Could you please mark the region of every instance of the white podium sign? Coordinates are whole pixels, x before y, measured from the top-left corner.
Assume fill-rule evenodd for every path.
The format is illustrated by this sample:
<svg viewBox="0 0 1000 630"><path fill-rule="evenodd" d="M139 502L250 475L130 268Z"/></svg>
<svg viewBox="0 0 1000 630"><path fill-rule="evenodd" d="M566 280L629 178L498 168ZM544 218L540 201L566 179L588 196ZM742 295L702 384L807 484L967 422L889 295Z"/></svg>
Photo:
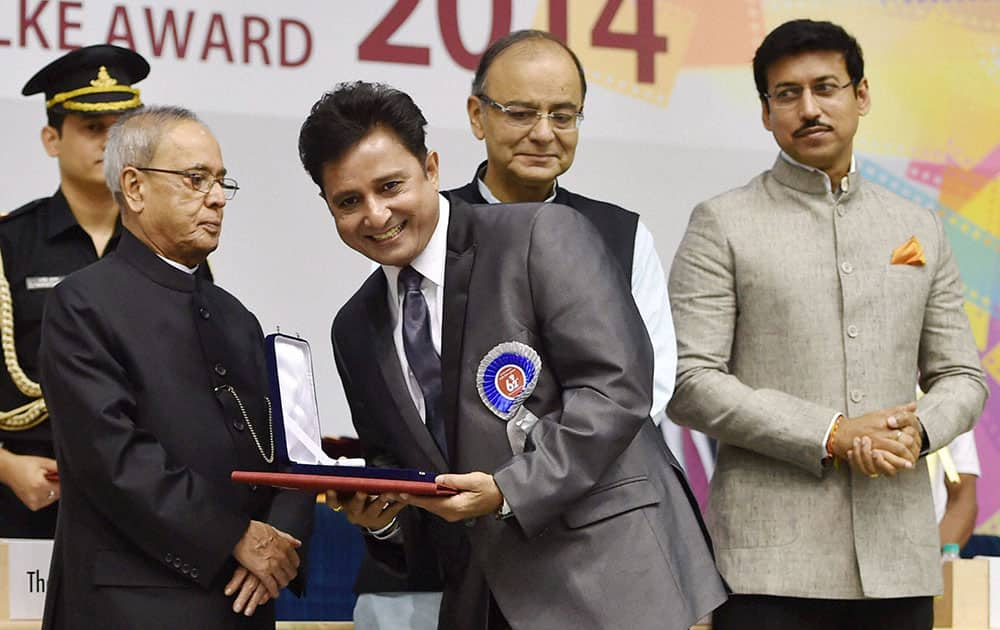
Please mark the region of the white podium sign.
<svg viewBox="0 0 1000 630"><path fill-rule="evenodd" d="M989 557L989 627L992 629L1000 629L1000 557Z"/></svg>
<svg viewBox="0 0 1000 630"><path fill-rule="evenodd" d="M5 547L5 553L0 553L0 565L6 554L6 567L0 580L6 584L0 584L0 593L6 601L0 604L0 613L7 607L7 619L18 620L42 619L45 595L53 546L53 541L46 540L0 539L0 546ZM0 614L0 620L5 617Z"/></svg>

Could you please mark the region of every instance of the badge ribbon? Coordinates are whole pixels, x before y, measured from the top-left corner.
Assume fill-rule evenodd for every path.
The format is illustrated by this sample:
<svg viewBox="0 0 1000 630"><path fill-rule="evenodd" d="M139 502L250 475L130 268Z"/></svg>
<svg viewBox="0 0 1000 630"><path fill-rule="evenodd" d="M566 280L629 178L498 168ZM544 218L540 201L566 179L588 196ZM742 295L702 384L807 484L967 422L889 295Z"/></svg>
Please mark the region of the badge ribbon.
<svg viewBox="0 0 1000 630"><path fill-rule="evenodd" d="M479 395L485 406L493 413L506 423L508 437L513 453L523 453L528 434L538 419L522 405L534 390L541 367L541 358L531 347L519 342L512 341L498 344L484 356L478 367L476 381Z"/></svg>

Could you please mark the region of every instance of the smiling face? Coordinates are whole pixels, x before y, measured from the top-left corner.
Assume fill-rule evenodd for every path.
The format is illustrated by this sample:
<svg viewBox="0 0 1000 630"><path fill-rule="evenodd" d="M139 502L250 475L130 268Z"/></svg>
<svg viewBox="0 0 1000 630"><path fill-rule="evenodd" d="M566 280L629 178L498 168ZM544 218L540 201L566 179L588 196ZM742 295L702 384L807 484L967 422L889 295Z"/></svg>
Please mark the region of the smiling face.
<svg viewBox="0 0 1000 630"><path fill-rule="evenodd" d="M549 119L541 119L529 128L512 126L503 113L486 105L474 95L467 100L467 109L473 134L486 143L488 162L486 185L503 202L540 201L548 195L556 178L569 169L573 162L579 134L578 129L556 130ZM564 111L575 113L583 109L583 94L578 70L569 54L555 43L544 41L526 41L514 45L500 54L489 67L484 86L486 96L503 105L530 108L545 112Z"/></svg>
<svg viewBox="0 0 1000 630"><path fill-rule="evenodd" d="M49 156L58 158L61 181L73 188L106 187L103 170L103 156L108 130L117 119L118 115L106 115L96 116L77 114L66 114L60 130L48 125L42 131L42 142Z"/></svg>
<svg viewBox="0 0 1000 630"><path fill-rule="evenodd" d="M144 242L162 256L190 267L200 264L218 247L226 199L220 185L213 185L209 193L198 192L186 176L170 173L143 171L128 166L123 188L130 207L125 215L126 225ZM157 148L151 163L145 166L161 169L202 172L207 176L221 177L226 173L219 145L207 128L193 121L182 121L166 131ZM131 188L128 181L135 182Z"/></svg>
<svg viewBox="0 0 1000 630"><path fill-rule="evenodd" d="M765 128L772 132L779 146L798 162L824 171L835 181L849 170L853 149L853 138L858 128L859 118L870 110L870 101L867 79L862 79L854 90L850 87L838 90L833 97L817 98L811 91L812 86L824 83L844 84L851 81L841 52L833 51L813 51L782 57L767 69L767 92L773 95L787 88L805 88L800 98L791 107L779 107L762 100L762 118Z"/></svg>
<svg viewBox="0 0 1000 630"><path fill-rule="evenodd" d="M438 158L435 152L429 152L423 163L402 144L394 132L378 126L348 150L339 160L325 164L322 171L323 195L334 218L339 235L345 244L379 264L401 267L406 266L424 250L436 227L439 213L438 184Z"/></svg>

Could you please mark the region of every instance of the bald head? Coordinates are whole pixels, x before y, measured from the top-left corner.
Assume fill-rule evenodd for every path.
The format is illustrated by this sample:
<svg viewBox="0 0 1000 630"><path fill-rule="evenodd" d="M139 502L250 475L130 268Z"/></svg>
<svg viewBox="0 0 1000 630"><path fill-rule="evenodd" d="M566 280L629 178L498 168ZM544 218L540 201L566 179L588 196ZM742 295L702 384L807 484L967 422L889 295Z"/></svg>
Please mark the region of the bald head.
<svg viewBox="0 0 1000 630"><path fill-rule="evenodd" d="M523 44L552 44L563 50L573 63L579 79L581 94L581 101L585 97L587 89L585 75L581 64L575 53L562 42L548 32L531 29L526 29L513 32L493 43L482 55L472 83L472 95L479 95L484 93L488 73L497 58L507 51L519 47Z"/></svg>

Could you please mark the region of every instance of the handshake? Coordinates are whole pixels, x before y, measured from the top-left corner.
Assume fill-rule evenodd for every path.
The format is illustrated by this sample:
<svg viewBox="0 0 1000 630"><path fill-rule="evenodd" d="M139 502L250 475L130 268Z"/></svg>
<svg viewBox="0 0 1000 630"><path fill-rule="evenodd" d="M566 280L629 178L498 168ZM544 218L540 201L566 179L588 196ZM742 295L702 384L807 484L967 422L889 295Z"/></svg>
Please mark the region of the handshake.
<svg viewBox="0 0 1000 630"><path fill-rule="evenodd" d="M872 478L885 474L893 477L900 471L914 467L921 451L923 430L916 414L916 401L905 405L883 409L854 418L838 417L827 441L827 453L838 459L846 460L852 468Z"/></svg>

